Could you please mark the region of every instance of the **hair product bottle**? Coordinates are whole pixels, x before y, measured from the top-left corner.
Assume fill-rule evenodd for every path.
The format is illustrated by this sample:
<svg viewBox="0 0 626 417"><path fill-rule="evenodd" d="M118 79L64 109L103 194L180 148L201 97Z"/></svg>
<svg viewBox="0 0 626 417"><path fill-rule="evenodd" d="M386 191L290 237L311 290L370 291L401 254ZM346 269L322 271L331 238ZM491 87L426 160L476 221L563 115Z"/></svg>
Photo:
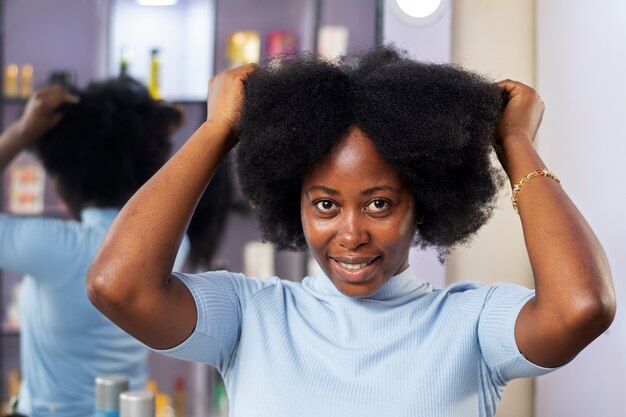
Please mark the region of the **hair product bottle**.
<svg viewBox="0 0 626 417"><path fill-rule="evenodd" d="M120 417L155 417L155 397L153 393L149 391L127 391L120 394Z"/></svg>
<svg viewBox="0 0 626 417"><path fill-rule="evenodd" d="M20 74L19 93L20 98L28 98L32 94L33 90L33 76L34 70L32 64L25 64L21 66L19 73Z"/></svg>
<svg viewBox="0 0 626 417"><path fill-rule="evenodd" d="M128 377L121 375L106 375L96 377L95 382L95 413L96 417L120 417L120 394L125 391L128 391L129 387Z"/></svg>
<svg viewBox="0 0 626 417"><path fill-rule="evenodd" d="M160 52L158 48L153 48L150 53L150 74L148 86L148 89L151 97L156 100L160 99L161 97L159 89L160 75Z"/></svg>
<svg viewBox="0 0 626 417"><path fill-rule="evenodd" d="M10 63L5 67L4 82L4 93L5 97L9 98L13 98L17 97L19 93L18 78L19 68L17 64Z"/></svg>

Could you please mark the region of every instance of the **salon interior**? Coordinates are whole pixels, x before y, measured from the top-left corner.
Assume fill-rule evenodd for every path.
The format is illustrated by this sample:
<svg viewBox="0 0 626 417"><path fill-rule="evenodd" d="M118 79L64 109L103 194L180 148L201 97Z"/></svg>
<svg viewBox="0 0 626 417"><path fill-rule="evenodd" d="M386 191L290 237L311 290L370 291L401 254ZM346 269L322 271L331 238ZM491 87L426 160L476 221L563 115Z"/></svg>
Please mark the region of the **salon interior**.
<svg viewBox="0 0 626 417"><path fill-rule="evenodd" d="M0 116L3 129L19 117L31 92L55 79L81 88L89 82L125 73L146 84L154 95L185 108L185 122L174 138L178 148L205 119L208 78L222 70L295 50L310 50L332 58L382 43L393 43L418 60L456 64L488 75L492 80L515 79L535 87L547 107L535 145L597 234L609 258L619 302L624 291L626 227L622 210L626 205L619 168L626 147L622 137L626 127L623 78L626 71L626 2L611 0L592 4L579 0L0 0L0 59L4 76ZM497 417L626 417L626 324L620 308L611 328L563 369L536 379L515 380L505 389ZM441 264L434 252L412 249L410 262L419 279L440 287L456 281L512 282L532 287L533 283L518 216L510 209L510 189L504 188L493 218L468 245L453 250ZM317 267L306 253L278 252L263 242L255 219L239 196L235 182L233 200L223 219L224 229L211 259L187 269L191 272L219 269L297 280ZM218 417L228 415L228 402L219 373L204 364L180 361L151 352L149 388L157 397L156 416ZM3 175L0 211L17 214L68 217L37 159L27 152L16 158ZM16 301L22 276L0 270L0 398L4 413L11 398L17 393L20 376L20 319Z"/></svg>

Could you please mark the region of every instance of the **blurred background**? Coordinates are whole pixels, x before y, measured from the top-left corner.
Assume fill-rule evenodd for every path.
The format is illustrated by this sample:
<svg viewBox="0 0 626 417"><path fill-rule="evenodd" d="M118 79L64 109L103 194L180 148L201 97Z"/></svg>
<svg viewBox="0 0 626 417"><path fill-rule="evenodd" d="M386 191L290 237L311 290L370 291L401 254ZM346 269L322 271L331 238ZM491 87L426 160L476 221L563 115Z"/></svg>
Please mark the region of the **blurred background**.
<svg viewBox="0 0 626 417"><path fill-rule="evenodd" d="M177 103L185 109L187 120L175 139L178 148L204 120L208 77L230 67L301 49L318 52L331 58L384 42L393 42L420 60L456 63L498 79L512 78L536 87L547 107L536 144L548 167L558 174L564 187L595 230L609 257L620 304L625 297L626 249L625 196L621 168L626 150L623 137L626 130L626 89L623 78L626 73L626 2L615 0L592 3L581 0L39 0L0 0L0 66L3 72L0 124L5 127L19 116L31 91L52 81L82 87L91 81L126 74L146 84L153 96ZM626 350L625 317L620 306L613 326L566 367L539 379L514 381L505 391L498 417L551 417L626 416ZM434 253L413 250L410 261L419 278L440 287L458 280L515 282L532 287L532 277L518 219L510 205L510 190L504 189L494 218L467 247L454 250L442 265ZM278 253L262 243L256 222L236 193L225 219L225 231L214 258L188 267L189 272L219 268L296 280L317 269L306 254ZM219 376L211 368L151 354L152 388L177 416L224 416L226 401ZM1 210L16 213L67 217L67 212L57 198L37 161L27 153L19 156L1 179ZM3 271L0 280L0 399L5 402L19 382L19 315L14 304L21 277Z"/></svg>

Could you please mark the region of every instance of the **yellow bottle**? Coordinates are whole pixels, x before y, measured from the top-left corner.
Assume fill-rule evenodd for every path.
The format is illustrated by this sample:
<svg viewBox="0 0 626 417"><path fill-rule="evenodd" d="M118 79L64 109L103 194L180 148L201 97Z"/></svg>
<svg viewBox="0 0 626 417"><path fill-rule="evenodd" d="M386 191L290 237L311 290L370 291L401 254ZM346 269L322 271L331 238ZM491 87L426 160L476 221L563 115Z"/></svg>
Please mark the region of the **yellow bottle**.
<svg viewBox="0 0 626 417"><path fill-rule="evenodd" d="M4 95L8 98L14 98L19 95L19 91L18 76L19 68L17 64L8 64L5 69L4 80Z"/></svg>
<svg viewBox="0 0 626 417"><path fill-rule="evenodd" d="M33 90L33 72L34 72L32 64L23 64L20 69L20 73L19 96L22 98L28 98L31 94Z"/></svg>
<svg viewBox="0 0 626 417"><path fill-rule="evenodd" d="M147 380L146 385L146 390L152 392L156 397L156 395L158 392L158 386L157 381L151 378Z"/></svg>
<svg viewBox="0 0 626 417"><path fill-rule="evenodd" d="M159 88L160 74L160 64L159 49L155 48L151 50L150 69L150 74L148 86L148 89L151 97L156 100L161 98Z"/></svg>
<svg viewBox="0 0 626 417"><path fill-rule="evenodd" d="M146 390L154 394L155 402L155 417L174 417L174 408L172 405L172 400L170 396L166 393L159 391L158 383L153 379L148 379L146 386Z"/></svg>

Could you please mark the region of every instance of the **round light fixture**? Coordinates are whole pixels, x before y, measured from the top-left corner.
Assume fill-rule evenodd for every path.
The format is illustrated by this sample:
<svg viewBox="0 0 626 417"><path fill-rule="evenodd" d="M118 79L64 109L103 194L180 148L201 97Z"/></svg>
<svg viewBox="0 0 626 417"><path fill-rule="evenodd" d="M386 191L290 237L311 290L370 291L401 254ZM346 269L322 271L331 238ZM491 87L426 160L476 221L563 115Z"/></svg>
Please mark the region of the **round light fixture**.
<svg viewBox="0 0 626 417"><path fill-rule="evenodd" d="M424 18L429 16L433 14L440 6L443 0L396 0L398 7L405 13L410 16L414 18Z"/></svg>
<svg viewBox="0 0 626 417"><path fill-rule="evenodd" d="M141 6L171 6L176 4L178 0L136 0L137 4Z"/></svg>
<svg viewBox="0 0 626 417"><path fill-rule="evenodd" d="M401 20L413 26L426 26L440 19L446 12L449 6L449 0L392 0L389 3L394 14Z"/></svg>

